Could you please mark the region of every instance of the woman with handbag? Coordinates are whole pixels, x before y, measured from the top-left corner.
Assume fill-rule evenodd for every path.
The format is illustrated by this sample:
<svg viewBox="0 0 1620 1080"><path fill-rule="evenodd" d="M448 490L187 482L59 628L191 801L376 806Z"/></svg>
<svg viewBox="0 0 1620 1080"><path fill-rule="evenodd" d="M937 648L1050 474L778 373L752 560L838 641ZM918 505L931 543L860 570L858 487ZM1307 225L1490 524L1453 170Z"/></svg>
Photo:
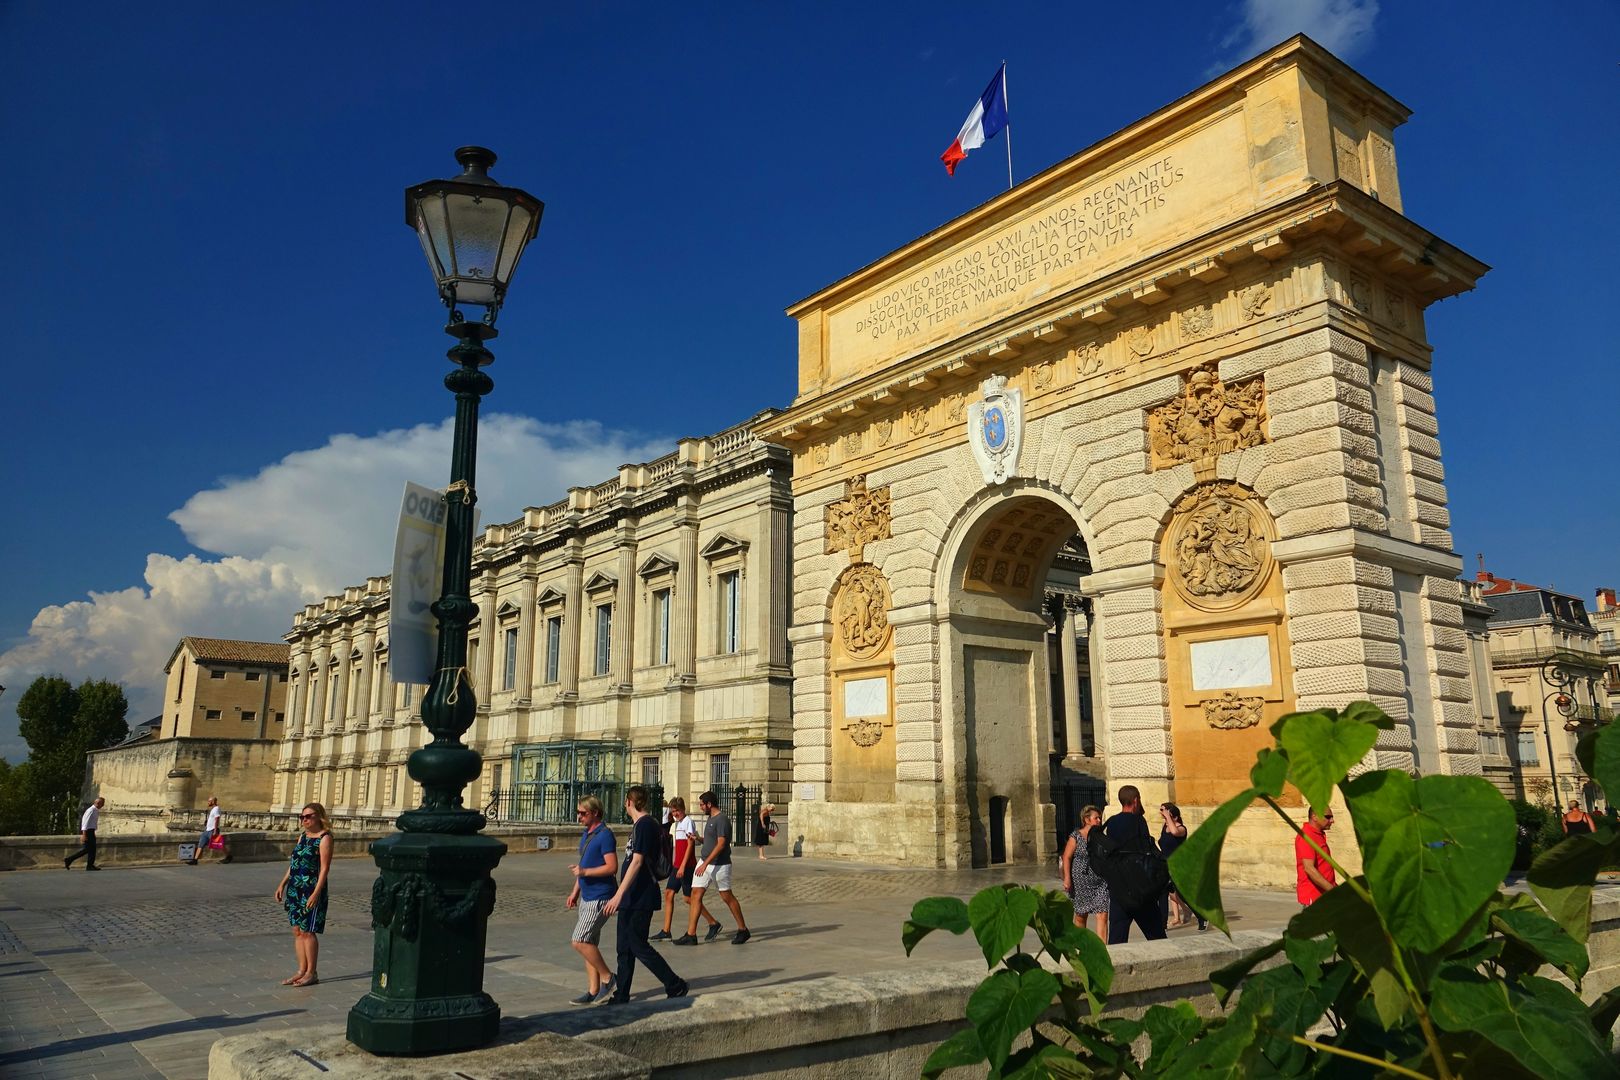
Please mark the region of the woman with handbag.
<svg viewBox="0 0 1620 1080"><path fill-rule="evenodd" d="M776 808L774 804L764 803L761 807L755 821L753 841L758 851L758 858L764 861L767 857L765 851L776 831L771 815Z"/></svg>

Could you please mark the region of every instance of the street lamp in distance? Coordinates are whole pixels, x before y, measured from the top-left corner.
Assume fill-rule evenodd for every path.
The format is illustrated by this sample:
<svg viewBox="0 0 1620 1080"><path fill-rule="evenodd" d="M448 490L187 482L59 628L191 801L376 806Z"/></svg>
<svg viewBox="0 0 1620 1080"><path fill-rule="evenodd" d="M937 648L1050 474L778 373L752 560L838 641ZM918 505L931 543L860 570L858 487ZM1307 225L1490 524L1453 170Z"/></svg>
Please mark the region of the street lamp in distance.
<svg viewBox="0 0 1620 1080"><path fill-rule="evenodd" d="M495 322L524 249L537 231L544 204L526 192L497 184L487 173L497 156L486 148L469 146L455 151L464 172L452 179L427 181L406 190L406 222L417 232L450 317L444 331L457 340L446 355L456 367L443 380L456 399L441 597L431 607L439 628L436 668L422 703L422 723L434 738L407 758L408 774L423 787L420 805L397 818L399 830L370 847L380 872L371 896L374 953L371 989L348 1013L347 1039L371 1053L418 1055L471 1049L490 1043L498 1033L500 1006L482 989L486 931L496 892L490 874L507 850L504 842L481 834L486 818L463 804L464 787L481 773L481 755L460 741L475 717L476 702L467 663L467 629L477 610L470 596L478 409L494 383L482 369L494 360L485 343L497 336ZM482 307L482 318L468 320L462 307Z"/></svg>

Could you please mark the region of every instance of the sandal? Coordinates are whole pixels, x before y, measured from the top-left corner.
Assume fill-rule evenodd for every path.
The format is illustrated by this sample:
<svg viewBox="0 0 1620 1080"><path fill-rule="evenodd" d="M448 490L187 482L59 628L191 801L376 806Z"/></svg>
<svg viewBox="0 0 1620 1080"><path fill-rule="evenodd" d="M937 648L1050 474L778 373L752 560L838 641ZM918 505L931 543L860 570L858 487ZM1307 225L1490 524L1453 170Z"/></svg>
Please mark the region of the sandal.
<svg viewBox="0 0 1620 1080"><path fill-rule="evenodd" d="M318 977L313 974L293 982L291 985L298 987L306 987L318 985L319 981Z"/></svg>
<svg viewBox="0 0 1620 1080"><path fill-rule="evenodd" d="M299 979L303 977L303 973L299 972L293 976L286 979L282 980L280 985L287 986L297 985Z"/></svg>

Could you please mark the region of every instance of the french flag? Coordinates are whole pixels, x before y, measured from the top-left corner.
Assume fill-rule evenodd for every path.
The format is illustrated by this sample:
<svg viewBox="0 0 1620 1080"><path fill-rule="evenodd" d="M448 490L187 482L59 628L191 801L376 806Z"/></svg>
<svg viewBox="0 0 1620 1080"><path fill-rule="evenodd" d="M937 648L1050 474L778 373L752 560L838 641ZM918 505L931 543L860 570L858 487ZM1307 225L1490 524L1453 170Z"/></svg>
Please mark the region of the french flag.
<svg viewBox="0 0 1620 1080"><path fill-rule="evenodd" d="M955 167L967 156L968 151L979 148L1007 126L1008 116L1005 74L1005 62L971 110L955 141L941 157L949 175L954 176Z"/></svg>

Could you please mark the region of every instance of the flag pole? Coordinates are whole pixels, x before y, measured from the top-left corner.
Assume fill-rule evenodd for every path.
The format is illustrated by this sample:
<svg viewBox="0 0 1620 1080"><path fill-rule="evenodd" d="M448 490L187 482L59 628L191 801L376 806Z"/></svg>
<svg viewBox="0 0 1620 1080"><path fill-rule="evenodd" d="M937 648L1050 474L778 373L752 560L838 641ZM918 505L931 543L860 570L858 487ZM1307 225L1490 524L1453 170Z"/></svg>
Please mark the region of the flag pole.
<svg viewBox="0 0 1620 1080"><path fill-rule="evenodd" d="M1003 93L1003 99L1008 111L1008 117L1006 135L1009 192L1014 187L1010 141L1010 100L1008 96L1005 70L1006 64L1005 58L1002 67Z"/></svg>

